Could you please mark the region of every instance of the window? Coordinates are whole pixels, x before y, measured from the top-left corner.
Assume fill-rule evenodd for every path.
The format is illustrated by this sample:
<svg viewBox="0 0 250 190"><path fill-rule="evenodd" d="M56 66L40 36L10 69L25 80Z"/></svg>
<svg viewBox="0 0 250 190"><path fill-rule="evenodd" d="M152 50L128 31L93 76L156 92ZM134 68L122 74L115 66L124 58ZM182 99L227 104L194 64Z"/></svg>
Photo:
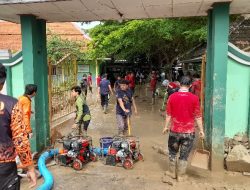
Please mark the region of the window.
<svg viewBox="0 0 250 190"><path fill-rule="evenodd" d="M78 72L81 73L86 73L90 72L90 65L84 64L82 65L78 65Z"/></svg>

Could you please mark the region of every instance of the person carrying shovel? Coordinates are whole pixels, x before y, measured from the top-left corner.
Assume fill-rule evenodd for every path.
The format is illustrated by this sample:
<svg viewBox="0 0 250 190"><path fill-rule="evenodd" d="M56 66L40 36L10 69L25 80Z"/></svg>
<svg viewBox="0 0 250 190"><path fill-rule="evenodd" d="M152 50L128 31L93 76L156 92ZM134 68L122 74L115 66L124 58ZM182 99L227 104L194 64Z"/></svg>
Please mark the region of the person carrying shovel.
<svg viewBox="0 0 250 190"><path fill-rule="evenodd" d="M166 110L166 118L165 125L162 132L164 134L169 132L168 146L169 154L169 170L165 172L165 174L163 177L163 182L165 182L169 177L178 181L184 180L187 166L187 160L189 156L194 143L195 135L195 122L197 123L199 131L200 138L204 138L202 119L201 115L200 108L199 98L193 94L188 91L191 86L191 80L188 76L183 76L180 82L180 87L179 91L171 95L168 100ZM178 162L176 162L176 158L178 151L180 156Z"/></svg>
<svg viewBox="0 0 250 190"><path fill-rule="evenodd" d="M130 135L132 134L128 134L128 123L130 118L132 114L131 106L135 107L134 108L135 114L137 114L137 108L133 97L133 93L129 88L129 81L125 80L121 80L119 83L120 87L116 94L117 100L116 111L116 115L118 130L118 135L122 135L120 136L126 135Z"/></svg>

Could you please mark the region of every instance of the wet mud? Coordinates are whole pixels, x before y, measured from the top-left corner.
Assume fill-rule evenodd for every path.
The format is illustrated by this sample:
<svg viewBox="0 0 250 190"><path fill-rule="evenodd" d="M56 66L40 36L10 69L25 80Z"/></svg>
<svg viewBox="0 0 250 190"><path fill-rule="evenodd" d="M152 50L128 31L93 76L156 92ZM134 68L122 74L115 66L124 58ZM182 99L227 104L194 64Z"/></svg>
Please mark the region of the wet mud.
<svg viewBox="0 0 250 190"><path fill-rule="evenodd" d="M139 137L142 152L145 160L136 162L132 170L126 170L122 167L116 167L104 165L104 160L101 159L97 162L91 162L85 165L83 170L76 171L69 167L65 167L56 165L49 168L54 177L54 189L57 190L80 190L84 189L93 190L126 190L130 189L151 190L211 190L250 190L250 180L249 176L244 176L240 173L236 173L223 171L217 174L212 172L195 168L189 165L188 170L188 178L185 182L162 183L162 177L168 166L167 149L167 135L162 135L162 128L164 123L164 119L159 110L161 107L162 99L157 99L155 105L151 105L150 93L143 93L135 99L138 107L138 115L133 115L131 124L132 126L132 134ZM96 94L87 98L90 106L92 117L91 123L89 127L88 133L93 139L94 146L99 146L99 138L106 136L114 136L117 132L115 114L115 98L111 97L111 102L108 109L108 114L103 114L99 104L96 100ZM67 134L70 130L73 120L70 120L59 130L62 135ZM26 179L22 179L21 190L28 190L28 183ZM44 179L39 179L37 184L42 184Z"/></svg>

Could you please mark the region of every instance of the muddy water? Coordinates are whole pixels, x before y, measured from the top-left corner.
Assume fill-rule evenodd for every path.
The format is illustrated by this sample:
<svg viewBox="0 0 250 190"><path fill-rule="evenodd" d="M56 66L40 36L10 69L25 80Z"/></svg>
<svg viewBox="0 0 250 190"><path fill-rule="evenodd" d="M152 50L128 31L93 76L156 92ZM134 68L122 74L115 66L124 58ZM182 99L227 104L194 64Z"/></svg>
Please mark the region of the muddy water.
<svg viewBox="0 0 250 190"><path fill-rule="evenodd" d="M238 173L215 174L204 170L198 170L190 166L189 167L188 172L189 178L184 182L177 183L175 182L171 185L161 182L161 178L164 172L167 168L167 156L159 153L151 147L156 146L166 148L167 140L167 135L163 136L161 133L164 122L163 117L160 116L159 107L160 109L161 99L156 100L156 105L152 106L150 97L144 96L148 93L142 93L142 96L136 98L138 109L138 115L133 115L131 124L132 126L132 134L140 138L141 149L145 159L145 162L137 162L132 170L126 170L121 167L117 167L107 166L103 164L104 160L100 160L94 163L88 163L82 171L77 172L68 167L54 166L50 167L50 170L55 178L54 189L79 190L85 189L92 190L125 190L132 189L155 190L166 190L170 189L181 190L227 190L225 189L236 190L250 190L250 182L249 177L245 177ZM112 136L117 133L115 114L115 101L113 96L111 99L111 103L108 110L108 114L103 114L100 106L97 102L95 96L91 96L87 98L90 105L92 116L92 120L89 129L89 135L92 136L94 145L99 147L99 138L105 136ZM71 121L58 131L64 135L69 132L72 121ZM22 189L28 189L28 184L26 180L22 180ZM40 179L37 184L41 184L44 180Z"/></svg>

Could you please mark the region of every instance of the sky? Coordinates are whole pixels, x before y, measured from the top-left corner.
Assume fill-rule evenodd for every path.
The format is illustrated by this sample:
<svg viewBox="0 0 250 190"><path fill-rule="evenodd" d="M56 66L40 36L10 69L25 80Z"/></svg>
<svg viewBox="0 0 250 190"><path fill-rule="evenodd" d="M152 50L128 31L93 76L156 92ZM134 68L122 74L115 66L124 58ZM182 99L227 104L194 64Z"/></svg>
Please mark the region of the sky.
<svg viewBox="0 0 250 190"><path fill-rule="evenodd" d="M95 27L95 26L100 24L100 21L94 21L86 24L85 23L83 24L80 23L82 22L77 22L77 24L80 28L85 29L90 29L94 27Z"/></svg>

